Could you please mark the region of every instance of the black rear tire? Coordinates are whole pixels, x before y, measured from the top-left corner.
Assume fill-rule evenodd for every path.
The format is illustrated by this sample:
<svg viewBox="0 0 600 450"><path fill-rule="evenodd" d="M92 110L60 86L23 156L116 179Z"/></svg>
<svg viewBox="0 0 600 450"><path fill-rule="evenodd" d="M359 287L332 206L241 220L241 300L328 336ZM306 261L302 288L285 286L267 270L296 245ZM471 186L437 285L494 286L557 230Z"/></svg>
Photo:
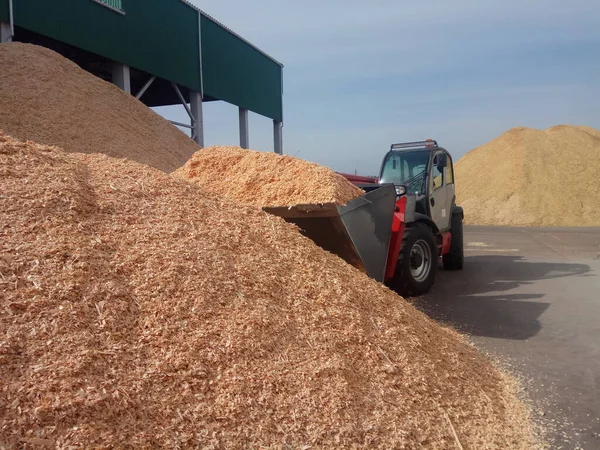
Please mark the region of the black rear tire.
<svg viewBox="0 0 600 450"><path fill-rule="evenodd" d="M449 253L443 256L443 266L445 270L462 270L464 263L464 253L463 230L463 213L462 208L455 208L453 211L451 221L451 244Z"/></svg>
<svg viewBox="0 0 600 450"><path fill-rule="evenodd" d="M414 296L423 294L429 291L434 283L437 270L438 256L438 250L435 236L431 228L424 224L420 223L416 223L406 228L403 238L395 273L391 285L392 288L403 296Z"/></svg>

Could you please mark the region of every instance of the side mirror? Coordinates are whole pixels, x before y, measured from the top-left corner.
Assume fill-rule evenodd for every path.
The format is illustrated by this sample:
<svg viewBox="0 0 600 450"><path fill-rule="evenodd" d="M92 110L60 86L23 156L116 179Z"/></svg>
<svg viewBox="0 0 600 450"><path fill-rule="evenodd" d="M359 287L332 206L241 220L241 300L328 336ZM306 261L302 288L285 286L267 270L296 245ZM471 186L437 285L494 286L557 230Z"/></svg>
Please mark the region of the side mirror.
<svg viewBox="0 0 600 450"><path fill-rule="evenodd" d="M439 154L437 160L437 167L440 172L443 171L444 168L447 167L447 163L448 163L446 154Z"/></svg>

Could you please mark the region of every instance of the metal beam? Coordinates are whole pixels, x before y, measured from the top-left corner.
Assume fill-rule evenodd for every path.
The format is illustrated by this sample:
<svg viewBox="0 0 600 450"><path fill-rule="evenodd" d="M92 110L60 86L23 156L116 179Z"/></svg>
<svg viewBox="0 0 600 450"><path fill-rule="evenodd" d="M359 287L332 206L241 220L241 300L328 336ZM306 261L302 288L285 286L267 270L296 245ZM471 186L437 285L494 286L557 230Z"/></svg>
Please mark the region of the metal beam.
<svg viewBox="0 0 600 450"><path fill-rule="evenodd" d="M14 37L14 17L13 0L9 0L9 18L10 24L11 38Z"/></svg>
<svg viewBox="0 0 600 450"><path fill-rule="evenodd" d="M202 54L202 30L201 26L202 18L202 14L200 10L198 10L198 26L199 48L199 58L200 80L200 92L203 98L204 94L204 77L203 73Z"/></svg>
<svg viewBox="0 0 600 450"><path fill-rule="evenodd" d="M283 149L282 132L283 122L275 120L273 122L274 128L273 126L274 132L274 149L275 153L279 154L283 154Z"/></svg>
<svg viewBox="0 0 600 450"><path fill-rule="evenodd" d="M202 149L204 146L203 118L203 109L202 94L198 92L190 90L190 103L191 109L192 123L193 129L192 138Z"/></svg>
<svg viewBox="0 0 600 450"><path fill-rule="evenodd" d="M191 125L175 121L170 120L169 122L173 124L174 125L190 129L191 129L195 128Z"/></svg>
<svg viewBox="0 0 600 450"><path fill-rule="evenodd" d="M240 143L240 147L245 149L249 149L249 137L248 114L248 110L239 106L239 123Z"/></svg>
<svg viewBox="0 0 600 450"><path fill-rule="evenodd" d="M0 43L11 42L12 40L11 28L9 23L4 22L0 22Z"/></svg>
<svg viewBox="0 0 600 450"><path fill-rule="evenodd" d="M112 62L112 82L127 93L131 95L130 69L128 65L121 64L117 62Z"/></svg>
<svg viewBox="0 0 600 450"><path fill-rule="evenodd" d="M156 78L156 76L152 76L144 85L136 95L135 97L139 100L151 85L154 81Z"/></svg>
<svg viewBox="0 0 600 450"><path fill-rule="evenodd" d="M177 84L173 82L171 82L171 84L176 93L179 98L181 103L184 107L193 123L194 119L195 120L194 116L180 90ZM190 97L191 95L191 90L190 92Z"/></svg>

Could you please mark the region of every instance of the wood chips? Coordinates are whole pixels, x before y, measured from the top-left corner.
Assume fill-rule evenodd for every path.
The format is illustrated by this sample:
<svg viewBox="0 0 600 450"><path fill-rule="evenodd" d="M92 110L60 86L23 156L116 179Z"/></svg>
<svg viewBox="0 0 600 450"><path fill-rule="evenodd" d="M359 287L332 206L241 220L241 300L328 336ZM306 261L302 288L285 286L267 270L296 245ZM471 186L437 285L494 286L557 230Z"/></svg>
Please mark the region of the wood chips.
<svg viewBox="0 0 600 450"><path fill-rule="evenodd" d="M51 145L58 145L66 151L88 153L104 153L111 156L130 159L169 172L183 165L199 147L181 131L140 102L113 85L81 69L73 62L46 48L22 43L0 43L0 129L16 138Z"/></svg>
<svg viewBox="0 0 600 450"><path fill-rule="evenodd" d="M249 448L447 448L530 449L534 444L527 410L515 397L513 385L483 356L452 331L439 326L395 294L302 236L293 226L256 208L205 196L198 187L139 164L101 155L83 155L15 140L0 134L0 447L49 444L57 448Z"/></svg>
<svg viewBox="0 0 600 450"><path fill-rule="evenodd" d="M203 191L215 196L235 199L242 203L265 207L275 207L304 204L334 203L341 205L365 193L340 175L325 167L293 157L242 149L238 147L224 147L220 146L200 150L182 167L173 174L200 185Z"/></svg>
<svg viewBox="0 0 600 450"><path fill-rule="evenodd" d="M455 167L458 203L465 209L465 223L483 225L564 226L600 226L600 190L597 185L600 168L600 132L589 127L561 125L544 130L525 128L512 129L490 142L469 152L458 161Z"/></svg>

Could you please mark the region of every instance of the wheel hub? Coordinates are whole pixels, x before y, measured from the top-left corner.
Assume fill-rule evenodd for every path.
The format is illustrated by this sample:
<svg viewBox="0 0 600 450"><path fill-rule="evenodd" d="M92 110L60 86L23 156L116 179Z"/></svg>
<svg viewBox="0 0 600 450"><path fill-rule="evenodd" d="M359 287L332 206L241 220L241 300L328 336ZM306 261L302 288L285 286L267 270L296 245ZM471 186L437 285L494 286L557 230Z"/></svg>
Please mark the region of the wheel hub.
<svg viewBox="0 0 600 450"><path fill-rule="evenodd" d="M415 269L421 266L423 262L423 256L421 252L419 251L414 250L411 255L411 269Z"/></svg>
<svg viewBox="0 0 600 450"><path fill-rule="evenodd" d="M410 268L412 277L418 282L422 282L427 279L431 269L432 260L431 251L428 244L423 240L416 241L411 249L410 256Z"/></svg>

